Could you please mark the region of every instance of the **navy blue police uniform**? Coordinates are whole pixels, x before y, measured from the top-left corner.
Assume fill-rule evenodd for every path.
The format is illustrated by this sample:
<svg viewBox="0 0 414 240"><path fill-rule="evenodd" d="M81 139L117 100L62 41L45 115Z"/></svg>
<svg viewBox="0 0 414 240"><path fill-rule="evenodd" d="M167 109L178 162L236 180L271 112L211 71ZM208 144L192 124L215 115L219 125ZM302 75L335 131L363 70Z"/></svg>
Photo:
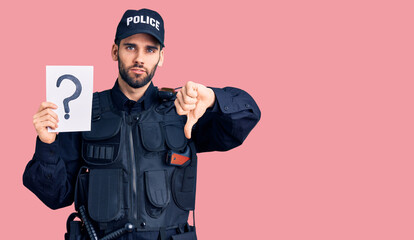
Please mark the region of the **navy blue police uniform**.
<svg viewBox="0 0 414 240"><path fill-rule="evenodd" d="M23 184L50 208L56 209L71 205L74 201L77 212L68 218L68 232L65 236L68 240L93 239L160 239L187 240L196 239L195 229L187 223L189 212L194 211L196 182L197 162L196 153L212 151L225 151L240 145L260 119L260 111L254 100L244 91L233 87L219 88L212 88L216 97L213 107L209 108L193 127L191 139L185 138L183 130L187 118L176 113L173 97L165 98L151 82L142 98L136 102L129 99L122 93L116 80L114 88L98 93L94 93L92 115L91 131L60 133L52 144L45 144L37 137L35 154L28 164L23 175ZM134 18L131 13L122 18L129 24L140 21L155 28L164 26L161 18L157 16ZM73 221L76 216L83 221Z"/></svg>

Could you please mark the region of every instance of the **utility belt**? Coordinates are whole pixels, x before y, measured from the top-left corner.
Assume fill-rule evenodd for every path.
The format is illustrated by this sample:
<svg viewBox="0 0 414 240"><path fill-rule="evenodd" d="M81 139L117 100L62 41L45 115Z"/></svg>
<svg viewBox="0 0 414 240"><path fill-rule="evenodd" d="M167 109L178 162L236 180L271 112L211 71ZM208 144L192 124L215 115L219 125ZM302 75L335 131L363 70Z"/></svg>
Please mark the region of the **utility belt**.
<svg viewBox="0 0 414 240"><path fill-rule="evenodd" d="M67 229L67 233L65 233L65 240L111 240L118 239L124 235L130 233L130 234L136 231L138 235L147 232L151 232L155 235L158 234L157 240L196 240L195 226L191 226L187 223L165 228L161 228L156 231L142 231L141 229L135 228L132 224L128 223L122 228L116 230L110 233L105 234L103 231L96 232L94 227L87 216L85 212L84 206L81 206L79 212L74 212L68 217L66 225ZM77 218L80 220L75 220Z"/></svg>

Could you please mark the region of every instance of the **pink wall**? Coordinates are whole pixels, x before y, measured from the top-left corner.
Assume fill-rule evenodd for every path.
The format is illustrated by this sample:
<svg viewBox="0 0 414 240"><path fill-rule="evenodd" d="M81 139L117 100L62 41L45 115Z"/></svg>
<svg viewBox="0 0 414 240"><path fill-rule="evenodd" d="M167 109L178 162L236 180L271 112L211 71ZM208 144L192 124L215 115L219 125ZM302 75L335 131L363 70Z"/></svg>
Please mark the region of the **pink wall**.
<svg viewBox="0 0 414 240"><path fill-rule="evenodd" d="M157 71L154 81L157 86L180 86L189 80L212 86L234 86L247 90L257 101L262 111L262 120L240 148L224 153L200 154L196 219L199 239L314 239L320 240L377 239L414 239L413 148L414 141L413 84L414 46L412 1L304 1L274 1L258 0L245 3L241 1L107 1L69 1L65 3L50 1L12 1L0 7L2 93L1 97L2 157L0 170L1 198L1 234L12 239L63 239L66 218L74 207L53 211L46 207L22 185L22 173L34 150L35 132L32 125L32 116L45 98L45 65L93 65L95 70L94 91L111 88L117 75L117 64L111 60L110 51L118 21L126 9L147 7L158 10L166 21L165 65Z"/></svg>

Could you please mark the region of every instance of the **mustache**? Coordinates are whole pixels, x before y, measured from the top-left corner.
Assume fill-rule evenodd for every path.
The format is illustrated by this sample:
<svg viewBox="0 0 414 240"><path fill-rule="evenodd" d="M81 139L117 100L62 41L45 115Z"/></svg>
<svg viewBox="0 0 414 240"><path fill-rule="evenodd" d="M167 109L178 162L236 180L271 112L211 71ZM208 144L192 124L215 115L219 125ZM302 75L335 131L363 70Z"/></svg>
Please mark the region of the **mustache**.
<svg viewBox="0 0 414 240"><path fill-rule="evenodd" d="M138 64L135 64L129 68L140 68L145 69L143 66L143 65Z"/></svg>

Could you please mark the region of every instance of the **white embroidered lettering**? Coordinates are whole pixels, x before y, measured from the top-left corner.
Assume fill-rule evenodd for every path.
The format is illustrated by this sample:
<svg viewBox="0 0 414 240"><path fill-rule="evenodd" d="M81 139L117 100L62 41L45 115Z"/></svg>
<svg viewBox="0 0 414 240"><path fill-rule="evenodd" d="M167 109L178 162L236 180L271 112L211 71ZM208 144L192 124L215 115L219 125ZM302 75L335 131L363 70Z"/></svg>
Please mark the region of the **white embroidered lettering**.
<svg viewBox="0 0 414 240"><path fill-rule="evenodd" d="M129 23L134 19L132 17L128 17L127 20L127 26L129 26Z"/></svg>
<svg viewBox="0 0 414 240"><path fill-rule="evenodd" d="M141 16L128 17L127 20L127 27L132 22L136 24L139 23L151 25L151 26L156 28L159 32L160 28L160 22L155 19L148 16L147 16L139 15Z"/></svg>
<svg viewBox="0 0 414 240"><path fill-rule="evenodd" d="M139 23L140 21L140 20L139 16L135 16L134 19L134 23Z"/></svg>

